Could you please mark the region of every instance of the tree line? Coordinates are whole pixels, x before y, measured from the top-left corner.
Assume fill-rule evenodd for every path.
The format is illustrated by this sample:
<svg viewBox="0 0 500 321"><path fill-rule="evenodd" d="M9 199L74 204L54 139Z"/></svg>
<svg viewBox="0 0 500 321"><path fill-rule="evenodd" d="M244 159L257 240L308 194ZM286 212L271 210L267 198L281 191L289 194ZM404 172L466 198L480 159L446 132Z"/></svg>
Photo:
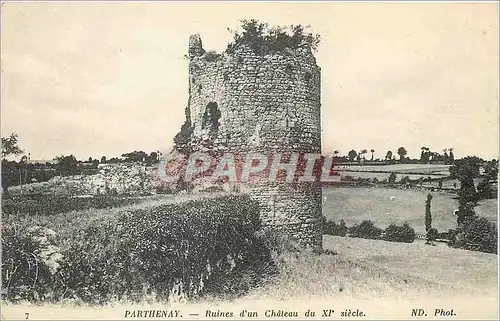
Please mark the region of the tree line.
<svg viewBox="0 0 500 321"><path fill-rule="evenodd" d="M339 150L334 150L333 153L335 158L340 161L349 162L363 162L367 161L389 163L422 163L426 164L431 163L440 163L450 165L454 163L455 159L453 148L447 148L442 150L442 153L436 152L425 146L421 147L421 154L419 159L412 159L407 156L408 152L405 147L400 146L394 154L392 150L387 151L384 158L375 158L375 149L361 149L358 151L352 149L345 155L340 154Z"/></svg>
<svg viewBox="0 0 500 321"><path fill-rule="evenodd" d="M19 147L18 136L15 132L6 137L1 137L2 147L1 157L2 159L2 188L5 193L9 186L13 186L36 182L40 182L47 181L56 176L66 176L82 174L96 174L99 164L109 164L139 162L147 165L157 164L162 153L158 151L147 153L143 151L134 151L122 154L121 157L113 157L109 159L105 156L94 158L90 157L84 160L78 159L73 155L62 155L54 157L52 161L32 161L30 153L27 153ZM22 156L19 161L9 160L11 156Z"/></svg>

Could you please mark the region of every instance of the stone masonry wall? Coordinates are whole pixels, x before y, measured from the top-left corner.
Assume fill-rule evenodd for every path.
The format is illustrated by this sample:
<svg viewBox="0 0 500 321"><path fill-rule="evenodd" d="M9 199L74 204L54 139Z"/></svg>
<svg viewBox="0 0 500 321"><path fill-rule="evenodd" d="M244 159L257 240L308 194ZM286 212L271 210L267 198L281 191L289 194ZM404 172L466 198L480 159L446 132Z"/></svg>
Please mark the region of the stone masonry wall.
<svg viewBox="0 0 500 321"><path fill-rule="evenodd" d="M297 49L266 55L257 55L248 47L240 46L231 54L225 53L218 55L205 52L199 35L192 35L189 42L189 109L193 128L192 145L193 150L202 150L208 140L210 150L238 153L259 152L263 153L289 151L320 154L321 150L321 112L320 91L321 77L319 68L309 46L305 44ZM291 235L299 239L301 243L317 248L321 248L321 187L317 184L294 186L284 183L262 184L242 188L261 203L263 210L261 216L264 223L286 231ZM208 120L215 110L219 113L218 126L212 128Z"/></svg>

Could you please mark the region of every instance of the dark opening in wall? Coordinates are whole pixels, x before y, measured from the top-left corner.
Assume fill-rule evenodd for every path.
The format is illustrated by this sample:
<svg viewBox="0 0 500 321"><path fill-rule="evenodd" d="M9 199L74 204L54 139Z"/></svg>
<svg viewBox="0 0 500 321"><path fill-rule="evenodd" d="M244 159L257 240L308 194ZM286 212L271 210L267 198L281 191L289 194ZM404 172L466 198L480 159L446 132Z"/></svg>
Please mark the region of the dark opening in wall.
<svg viewBox="0 0 500 321"><path fill-rule="evenodd" d="M198 93L201 94L202 86L200 83L198 86Z"/></svg>
<svg viewBox="0 0 500 321"><path fill-rule="evenodd" d="M304 76L305 81L309 84L311 79L312 79L312 74L310 72L306 72Z"/></svg>
<svg viewBox="0 0 500 321"><path fill-rule="evenodd" d="M211 102L207 104L207 106L205 112L203 116L202 125L202 129L218 130L219 126L219 120L221 116L221 113L216 102Z"/></svg>

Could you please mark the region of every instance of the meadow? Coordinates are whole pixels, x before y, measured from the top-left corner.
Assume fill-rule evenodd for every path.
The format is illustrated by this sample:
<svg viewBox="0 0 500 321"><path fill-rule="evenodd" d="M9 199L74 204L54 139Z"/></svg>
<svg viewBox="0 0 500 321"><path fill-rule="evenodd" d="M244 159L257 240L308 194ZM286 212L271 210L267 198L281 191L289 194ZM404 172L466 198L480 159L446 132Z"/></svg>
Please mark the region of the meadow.
<svg viewBox="0 0 500 321"><path fill-rule="evenodd" d="M425 233L425 222L424 218L426 197L430 193L433 197L431 205L432 221L432 226L443 232L456 228L456 217L453 213L458 207L458 200L454 199L452 194L437 192L430 192L418 190L408 190L377 187L371 188L358 187L354 188L344 187L329 187L323 189L323 214L328 219L338 222L342 219L350 226L366 220L371 220L379 227L384 228L392 223L401 224L407 222L419 233ZM479 201L479 205L475 208L477 215L486 217L495 222L497 221L497 214L498 200L493 199Z"/></svg>
<svg viewBox="0 0 500 321"><path fill-rule="evenodd" d="M449 169L450 165L422 164L394 164L390 165L333 165L337 170L367 172L382 172L389 173L393 172L403 174L416 174L427 175L431 174L442 175L449 175Z"/></svg>

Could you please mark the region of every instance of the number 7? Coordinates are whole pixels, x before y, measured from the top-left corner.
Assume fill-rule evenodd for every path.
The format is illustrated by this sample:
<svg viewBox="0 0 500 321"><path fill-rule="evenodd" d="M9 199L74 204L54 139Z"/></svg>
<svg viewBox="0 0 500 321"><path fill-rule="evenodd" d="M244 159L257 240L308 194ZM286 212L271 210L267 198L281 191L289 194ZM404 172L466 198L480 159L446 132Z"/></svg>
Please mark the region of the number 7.
<svg viewBox="0 0 500 321"><path fill-rule="evenodd" d="M25 317L26 321L29 317L29 313L27 313L29 312L25 313L26 319Z"/></svg>

